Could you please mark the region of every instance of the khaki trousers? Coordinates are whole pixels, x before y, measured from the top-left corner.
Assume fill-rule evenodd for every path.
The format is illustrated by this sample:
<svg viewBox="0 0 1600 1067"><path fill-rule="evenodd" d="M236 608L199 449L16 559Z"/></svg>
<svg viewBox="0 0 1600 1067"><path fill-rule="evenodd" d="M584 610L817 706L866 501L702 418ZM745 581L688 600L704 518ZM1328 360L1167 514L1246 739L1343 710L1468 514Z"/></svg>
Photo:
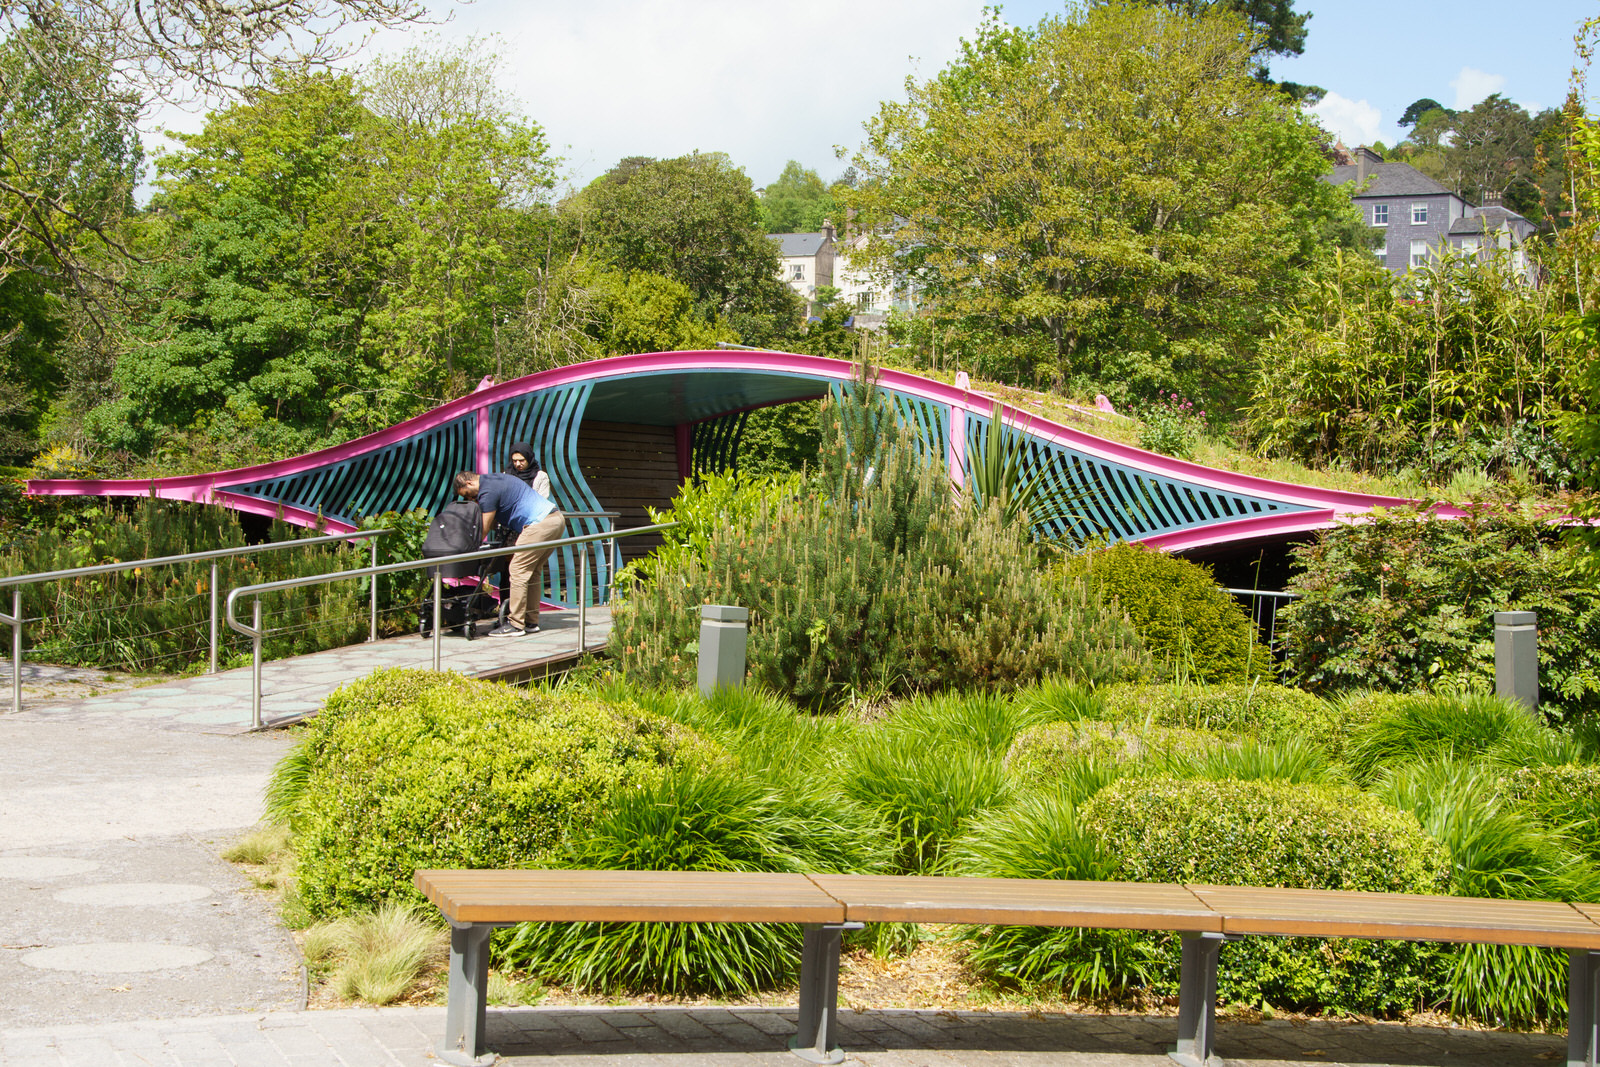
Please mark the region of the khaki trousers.
<svg viewBox="0 0 1600 1067"><path fill-rule="evenodd" d="M510 594L507 622L525 628L538 625L538 614L543 586L544 566L553 549L546 547L514 552L509 567ZM565 517L561 511L555 510L541 520L523 527L515 543L518 548L559 539L564 531Z"/></svg>

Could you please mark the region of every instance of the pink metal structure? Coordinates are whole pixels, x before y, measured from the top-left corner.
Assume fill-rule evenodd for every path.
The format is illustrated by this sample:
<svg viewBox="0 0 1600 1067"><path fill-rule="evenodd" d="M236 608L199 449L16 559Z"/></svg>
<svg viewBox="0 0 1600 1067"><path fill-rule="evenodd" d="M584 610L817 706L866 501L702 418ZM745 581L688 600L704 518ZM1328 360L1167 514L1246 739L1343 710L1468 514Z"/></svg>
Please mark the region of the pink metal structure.
<svg viewBox="0 0 1600 1067"><path fill-rule="evenodd" d="M308 455L243 469L147 480L34 480L27 485L31 494L141 496L212 503L338 532L355 529L363 516L421 507L435 512L450 499L449 477L457 469L495 470L504 465L512 440L535 440L557 487L558 503L567 511L600 511L607 505L590 490L576 442L584 420L673 428L680 477L702 468L713 451L724 467L735 461L744 414L753 408L821 396L850 387L854 370L849 362L791 353L733 350L636 354L576 364L489 386L386 430ZM1050 481L1084 505L1078 519L1058 520L1049 532L1139 541L1173 552L1278 539L1324 528L1373 509L1412 501L1289 484L1206 467L1126 446L1003 404L1002 422L1026 440L1032 469L1048 468ZM955 481L961 481L967 457L983 450L994 401L988 396L907 372L884 369L879 380L901 419L913 425L926 447L941 451Z"/></svg>

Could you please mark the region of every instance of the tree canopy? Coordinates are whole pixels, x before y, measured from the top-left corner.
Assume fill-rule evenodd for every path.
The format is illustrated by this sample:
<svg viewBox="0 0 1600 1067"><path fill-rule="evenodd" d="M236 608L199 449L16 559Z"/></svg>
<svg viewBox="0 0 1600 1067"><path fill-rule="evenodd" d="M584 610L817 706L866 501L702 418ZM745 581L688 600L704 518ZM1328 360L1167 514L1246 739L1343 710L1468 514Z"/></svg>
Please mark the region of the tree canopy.
<svg viewBox="0 0 1600 1067"><path fill-rule="evenodd" d="M836 221L837 205L828 187L814 170L803 168L797 161L789 160L779 178L762 190L760 204L764 231L770 234L816 232L820 230L824 221Z"/></svg>
<svg viewBox="0 0 1600 1067"><path fill-rule="evenodd" d="M1266 313L1295 285L1295 268L1316 252L1333 225L1352 218L1348 196L1325 183L1321 135L1283 95L1255 79L1243 20L1228 13L1178 14L1156 7L1095 7L1044 20L1031 30L1008 29L991 17L954 65L928 81L909 84L906 102L885 104L867 126L867 141L855 163L868 179L845 200L876 233L865 254L886 283L897 276L919 289L934 320L983 346L1013 351L1020 376L1065 379L1075 391L1126 393L1173 387L1226 394L1261 333Z"/></svg>

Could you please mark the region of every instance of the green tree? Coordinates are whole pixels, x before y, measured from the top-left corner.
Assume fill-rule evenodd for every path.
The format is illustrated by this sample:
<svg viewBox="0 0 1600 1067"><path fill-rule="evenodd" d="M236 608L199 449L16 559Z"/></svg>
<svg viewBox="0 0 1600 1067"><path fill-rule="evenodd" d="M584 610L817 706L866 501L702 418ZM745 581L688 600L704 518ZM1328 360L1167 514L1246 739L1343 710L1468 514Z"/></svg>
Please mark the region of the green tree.
<svg viewBox="0 0 1600 1067"><path fill-rule="evenodd" d="M1434 111L1440 111L1449 114L1454 114L1431 98L1420 98L1409 105L1396 123L1399 127L1413 126L1428 113Z"/></svg>
<svg viewBox="0 0 1600 1067"><path fill-rule="evenodd" d="M674 279L689 288L704 320L725 319L745 344L765 344L789 334L799 322L799 300L778 277L778 252L762 230L760 207L748 177L722 153L698 153L667 160L628 157L561 206L564 214L605 264L627 273L641 271Z"/></svg>
<svg viewBox="0 0 1600 1067"><path fill-rule="evenodd" d="M764 230L769 234L815 232L820 230L823 222L835 218L837 206L828 187L814 170L802 168L798 162L790 160L777 180L767 186L763 191L760 202Z"/></svg>
<svg viewBox="0 0 1600 1067"><path fill-rule="evenodd" d="M986 345L1008 345L1018 350L1018 376L1064 379L1073 390L1152 392L1167 385L1209 397L1230 397L1265 328L1265 313L1294 292L1301 269L1321 247L1327 228L1352 216L1347 195L1324 183L1320 134L1283 96L1252 77L1248 36L1239 17L1215 12L1191 18L1154 7L1098 7L1044 20L1032 30L1009 30L991 18L955 64L928 82L909 84L905 103L886 103L867 125L867 142L855 164L869 179L845 198L879 234L865 248L871 267L883 277L910 272L937 323Z"/></svg>

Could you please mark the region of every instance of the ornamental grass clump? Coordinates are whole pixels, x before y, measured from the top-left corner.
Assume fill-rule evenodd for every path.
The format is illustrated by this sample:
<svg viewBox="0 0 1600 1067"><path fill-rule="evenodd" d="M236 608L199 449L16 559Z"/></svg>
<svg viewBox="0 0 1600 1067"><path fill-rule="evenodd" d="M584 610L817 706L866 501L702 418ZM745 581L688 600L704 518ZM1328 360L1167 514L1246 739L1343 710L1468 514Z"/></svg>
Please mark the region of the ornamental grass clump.
<svg viewBox="0 0 1600 1067"><path fill-rule="evenodd" d="M1348 730L1338 710L1310 694L1291 688L1263 683L1219 685L1160 684L1156 685L1114 685L1102 690L1106 720L1211 731L1238 737L1253 737L1265 740L1302 738L1315 743L1337 759Z"/></svg>
<svg viewBox="0 0 1600 1067"><path fill-rule="evenodd" d="M790 797L758 779L721 769L685 770L614 795L606 811L569 844L558 862L571 868L691 871L868 872L884 869L885 837L866 815L849 803L822 804ZM795 924L578 922L522 924L500 946L501 959L545 978L602 993L647 989L672 994L739 995L792 980L800 957L801 931Z"/></svg>
<svg viewBox="0 0 1600 1067"><path fill-rule="evenodd" d="M1533 720L1524 707L1512 699L1486 694L1418 694L1394 698L1379 715L1356 731L1344 755L1356 777L1369 782L1385 766L1454 757L1459 759L1488 758L1508 763L1525 763L1527 755L1545 752L1559 742L1554 733Z"/></svg>
<svg viewBox="0 0 1600 1067"><path fill-rule="evenodd" d="M1450 856L1450 892L1457 895L1515 899L1586 901L1600 900L1600 874L1566 833L1541 825L1535 816L1506 795L1495 767L1446 758L1388 768L1375 787L1378 794L1395 807L1415 814L1431 837L1442 844ZM1509 1025L1524 1026L1560 1020L1566 1013L1567 959L1565 952L1522 946L1461 945L1452 950L1448 984L1451 1011Z"/></svg>
<svg viewBox="0 0 1600 1067"><path fill-rule="evenodd" d="M727 760L726 753L678 724L632 707L546 691L528 691L421 671L383 671L344 689L326 723L316 721L283 768L285 778L300 778L298 785L280 784L281 807L296 837L298 898L313 917L327 917L392 901L418 901L411 876L416 868L522 867L554 856L568 836L594 820L618 790L659 779L673 766L707 767Z"/></svg>

